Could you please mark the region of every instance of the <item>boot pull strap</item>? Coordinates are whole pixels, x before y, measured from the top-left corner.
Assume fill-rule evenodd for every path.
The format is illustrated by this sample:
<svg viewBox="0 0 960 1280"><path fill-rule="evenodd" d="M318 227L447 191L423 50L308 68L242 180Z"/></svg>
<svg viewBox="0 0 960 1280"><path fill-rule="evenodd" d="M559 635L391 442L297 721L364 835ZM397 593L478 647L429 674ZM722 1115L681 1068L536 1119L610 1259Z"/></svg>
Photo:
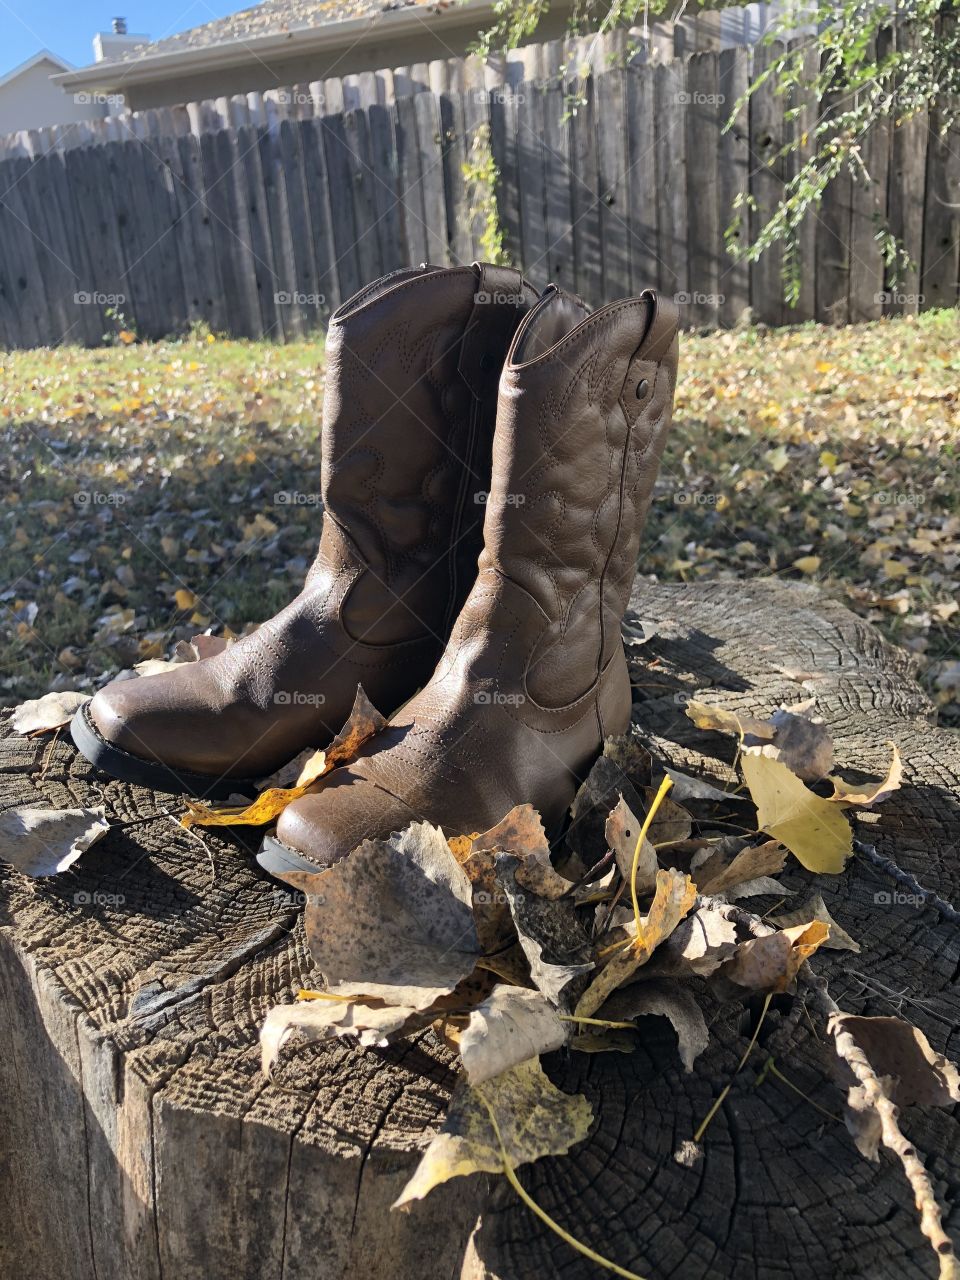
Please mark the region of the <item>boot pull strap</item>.
<svg viewBox="0 0 960 1280"><path fill-rule="evenodd" d="M459 372L474 395L479 398L498 383L507 348L516 328L523 316L537 300L537 293L524 279L520 271L513 268L484 263L473 263L477 278L473 310L463 340L459 362Z"/></svg>
<svg viewBox="0 0 960 1280"><path fill-rule="evenodd" d="M650 302L652 306L652 315L642 344L638 353L645 359L658 363L665 357L673 342L677 332L679 321L679 307L675 301L652 289L648 289L641 294L641 298Z"/></svg>

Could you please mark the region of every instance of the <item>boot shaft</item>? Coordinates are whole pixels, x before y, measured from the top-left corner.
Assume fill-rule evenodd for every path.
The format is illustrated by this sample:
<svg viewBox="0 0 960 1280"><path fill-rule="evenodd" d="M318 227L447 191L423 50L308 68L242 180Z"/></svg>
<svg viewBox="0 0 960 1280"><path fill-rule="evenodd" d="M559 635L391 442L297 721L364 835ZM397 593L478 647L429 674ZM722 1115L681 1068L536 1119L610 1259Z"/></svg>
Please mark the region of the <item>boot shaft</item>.
<svg viewBox="0 0 960 1280"><path fill-rule="evenodd" d="M589 313L583 304L551 286L518 330L501 377L491 486L480 566L518 585L539 606L538 637L525 677L527 692L542 706L561 706L594 682L620 646L620 625L635 574L641 534L671 419L678 358L677 306L651 292Z"/></svg>
<svg viewBox="0 0 960 1280"><path fill-rule="evenodd" d="M327 378L324 402L321 488L325 514L320 559L328 571L358 574L341 609L344 626L357 640L386 645L431 631L442 637L470 587L481 545L484 507L477 497L488 490L499 371L518 323L538 298L516 271L479 264L450 270L426 266L394 273L361 291L334 313L327 335Z"/></svg>

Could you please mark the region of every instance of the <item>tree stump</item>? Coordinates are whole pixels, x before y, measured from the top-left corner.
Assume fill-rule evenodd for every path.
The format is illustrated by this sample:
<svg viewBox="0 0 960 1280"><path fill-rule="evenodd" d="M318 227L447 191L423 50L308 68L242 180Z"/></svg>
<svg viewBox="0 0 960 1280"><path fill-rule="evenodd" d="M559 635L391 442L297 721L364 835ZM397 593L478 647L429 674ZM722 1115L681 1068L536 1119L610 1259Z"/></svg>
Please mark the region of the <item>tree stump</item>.
<svg viewBox="0 0 960 1280"><path fill-rule="evenodd" d="M260 1076L258 1030L269 1007L315 980L296 902L257 870L241 837L179 828L180 801L107 779L93 770L63 736L0 741L1 805L104 805L115 828L66 874L34 882L4 866L0 940L5 1049L0 1061L2 1280L322 1280L378 1273L399 1280L597 1276L599 1270L542 1227L499 1178L448 1182L407 1214L388 1211L448 1106L453 1062L428 1033L386 1051L361 1051L342 1041L285 1051L276 1082ZM555 1054L545 1063L559 1086L588 1095L598 1116L591 1137L569 1157L541 1161L520 1175L533 1196L574 1235L620 1265L648 1278L925 1277L937 1274L898 1165L863 1161L838 1120L843 1094L826 1072L822 1033L799 999L771 1005L752 1067L739 1074L692 1161L681 1152L742 1056L752 1027L749 1008L729 1005L711 1027L711 1047L686 1076L664 1019L648 1020L642 1049L632 1054ZM856 835L948 902L960 905L960 736L934 728L934 710L914 681L910 659L843 608L806 587L759 583L636 587L631 607L657 633L633 654L636 726L663 760L713 781L731 778L732 741L696 730L682 712L685 697L725 690L724 704L761 714L813 694L834 735L839 767L881 777L894 740L904 756L905 786L872 814L858 816ZM901 1012L925 1031L934 1048L956 1058L958 932L947 908L915 895L874 863L857 855L840 877L813 877L798 867L781 877L793 888L817 891L863 953L819 952L814 962L843 1008L874 1014ZM949 1112L912 1109L902 1121L930 1170L948 1230L959 1227L960 1127ZM792 1087L758 1068L770 1056Z"/></svg>

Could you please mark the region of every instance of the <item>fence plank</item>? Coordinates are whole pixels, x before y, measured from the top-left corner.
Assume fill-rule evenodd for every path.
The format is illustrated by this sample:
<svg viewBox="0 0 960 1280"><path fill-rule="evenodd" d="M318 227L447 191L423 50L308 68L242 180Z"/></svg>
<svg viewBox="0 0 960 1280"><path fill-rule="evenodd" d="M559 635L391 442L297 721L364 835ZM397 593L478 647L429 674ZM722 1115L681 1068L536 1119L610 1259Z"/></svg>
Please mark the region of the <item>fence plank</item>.
<svg viewBox="0 0 960 1280"><path fill-rule="evenodd" d="M344 115L340 112L322 117L321 126L328 185L333 242L337 269L339 296L345 301L363 285L358 256L357 235L354 217L354 204L348 150L344 129Z"/></svg>
<svg viewBox="0 0 960 1280"><path fill-rule="evenodd" d="M854 323L879 319L883 308L884 260L877 235L884 225L890 149L890 136L887 122L877 120L869 127L861 145L862 172L850 180L851 205L850 238L850 277L847 319Z"/></svg>
<svg viewBox="0 0 960 1280"><path fill-rule="evenodd" d="M224 292L215 245L213 219L204 188L204 174L200 137L190 134L171 139L171 165L175 154L179 164L174 176L179 179L178 196L189 263L183 272L185 288L193 291L196 299L195 305L198 316L206 321L214 332L227 331L234 324L234 316L226 309Z"/></svg>
<svg viewBox="0 0 960 1280"><path fill-rule="evenodd" d="M539 271L533 273L534 282L550 279L568 290L576 289L573 236L573 219L571 197L570 129L566 114L565 94L559 79L554 76L543 95L543 138L546 151L544 173L547 256Z"/></svg>
<svg viewBox="0 0 960 1280"><path fill-rule="evenodd" d="M321 315L326 316L336 308L342 299L340 293L331 213L330 192L321 125L318 117L300 123L300 145L308 207L309 231L315 268L317 288L323 300L320 305Z"/></svg>
<svg viewBox="0 0 960 1280"><path fill-rule="evenodd" d="M517 92L517 154L521 236L522 248L520 262L525 273L536 278L544 275L544 264L548 255L545 201L545 153L543 145L543 103L541 94L532 81L519 85Z"/></svg>
<svg viewBox="0 0 960 1280"><path fill-rule="evenodd" d="M793 121L787 123L787 128L792 134L794 149L786 158L786 174L788 181L796 177L805 163L815 155L817 146L816 127L819 114L819 102L811 86L815 78L819 59L818 44L807 36L790 42L790 47L801 51L804 71L804 88L791 91L790 107L798 112ZM788 323L798 323L814 319L816 312L817 240L817 211L813 209L808 211L796 233L796 268L799 282L796 302L785 309L784 318Z"/></svg>
<svg viewBox="0 0 960 1280"><path fill-rule="evenodd" d="M447 240L450 260L455 263L464 263L472 260L467 195L463 171L466 154L464 142L465 126L462 94L451 89L441 94L438 100L442 137L443 179L447 226Z"/></svg>
<svg viewBox="0 0 960 1280"><path fill-rule="evenodd" d="M952 307L958 303L958 279L960 275L960 129L954 123L944 135L939 114L934 113L931 119L928 145L923 246L923 266L921 290L924 308Z"/></svg>
<svg viewBox="0 0 960 1280"><path fill-rule="evenodd" d="M246 221L246 205L238 190L240 180L235 165L237 132L225 130L215 134L206 134L198 138L204 207L208 216L216 272L222 292L221 303L232 333L251 338L261 336L262 329L255 277L249 259L249 232Z"/></svg>
<svg viewBox="0 0 960 1280"><path fill-rule="evenodd" d="M687 66L686 115L685 119L687 159L687 207L690 289L686 322L696 326L715 327L719 323L720 237L718 202L721 120L719 98L718 56L714 53L699 53L692 56Z"/></svg>
<svg viewBox="0 0 960 1280"><path fill-rule="evenodd" d="M270 129L259 131L258 146L264 193L265 228L269 236L274 271L273 296L278 328L276 337L302 336L309 325L299 296L303 291L299 289L292 242L290 220L280 144L280 130L285 126L289 127L289 120L277 121L276 130Z"/></svg>
<svg viewBox="0 0 960 1280"><path fill-rule="evenodd" d="M689 292L689 267L687 253L686 142L684 104L685 67L681 61L675 61L655 67L655 111L658 124L655 151L657 196L657 218L660 248L659 287L668 296L684 295Z"/></svg>
<svg viewBox="0 0 960 1280"><path fill-rule="evenodd" d="M622 121L626 104L625 72L617 67L596 77L598 188L600 196L599 206L603 269L603 301L610 301L630 294L630 212L628 199L626 130L619 128L610 128L610 121Z"/></svg>
<svg viewBox="0 0 960 1280"><path fill-rule="evenodd" d="M282 122L279 140L281 162L285 189L290 251L293 259L293 272L296 292L300 294L299 308L301 332L305 334L313 330L326 314L325 304L320 301L322 291L318 282L301 143L303 121L309 116Z"/></svg>
<svg viewBox="0 0 960 1280"><path fill-rule="evenodd" d="M475 75L474 82L465 87L463 95L465 159L471 164L475 158L475 148L480 130L484 130L485 145L489 148L489 111L488 96L481 84L477 84ZM482 260L489 256L483 240L486 220L486 210L474 208L474 194L465 182L464 193L466 204L466 221L468 225L469 245L469 259ZM476 58L470 62L479 62Z"/></svg>
<svg viewBox="0 0 960 1280"><path fill-rule="evenodd" d="M447 265L449 259L446 233L447 222L444 198L442 143L437 99L431 91L414 95L420 170L420 177L427 244L427 261L435 265Z"/></svg>
<svg viewBox="0 0 960 1280"><path fill-rule="evenodd" d="M522 261L522 241L520 220L518 160L517 155L517 105L514 93L508 89L501 88L492 92L490 98L491 144L495 163L499 173L496 197L506 256L518 266Z"/></svg>
<svg viewBox="0 0 960 1280"><path fill-rule="evenodd" d="M583 101L571 118L571 136L573 232L576 290L592 307L603 302L603 255L600 226L600 198L596 146L594 81L590 80L585 83Z"/></svg>
<svg viewBox="0 0 960 1280"><path fill-rule="evenodd" d="M4 184L0 189L0 229L4 233L0 242L4 260L9 265L2 282L6 302L7 322L14 336L13 345L30 347L52 342L50 315L36 253L36 241L31 231L19 189L21 181L33 161L18 156L8 161L3 168Z"/></svg>
<svg viewBox="0 0 960 1280"><path fill-rule="evenodd" d="M424 206L419 147L417 132L416 95L410 94L398 98L395 105L398 170L398 194L408 256L411 263L429 262L431 256Z"/></svg>
<svg viewBox="0 0 960 1280"><path fill-rule="evenodd" d="M745 202L749 192L750 152L748 107L745 103L739 110L733 123L719 138L717 190L718 290L720 294L719 322L726 327L733 327L750 305L750 269L747 261L735 259L726 246L726 231L737 221L736 243L746 249L748 239L749 215ZM749 84L749 54L745 48L730 48L718 54L718 91L721 97L720 112L725 124Z"/></svg>
<svg viewBox="0 0 960 1280"><path fill-rule="evenodd" d="M750 192L754 206L751 216L751 242L755 241L760 231L773 215L781 201L784 188L785 163L780 151L785 140L784 99L775 93L775 81L771 76L750 98L750 137L751 159ZM777 242L765 251L751 268L751 302L754 320L773 325L784 323L783 278L783 250ZM754 75L759 75L784 51L781 42L757 45L755 52Z"/></svg>
<svg viewBox="0 0 960 1280"><path fill-rule="evenodd" d="M392 108L377 103L368 111L372 168L375 176L375 191L381 272L393 271L408 264L399 199L398 183L399 179L395 123L395 117Z"/></svg>
<svg viewBox="0 0 960 1280"><path fill-rule="evenodd" d="M898 272L896 281L891 280L884 312L888 314L916 314L920 305L920 269L922 261L925 187L928 132L927 112L925 108L893 125L891 133L891 151L888 193L888 220L890 232L899 241L909 261ZM916 40L916 33L903 28L899 34L904 47L910 47Z"/></svg>

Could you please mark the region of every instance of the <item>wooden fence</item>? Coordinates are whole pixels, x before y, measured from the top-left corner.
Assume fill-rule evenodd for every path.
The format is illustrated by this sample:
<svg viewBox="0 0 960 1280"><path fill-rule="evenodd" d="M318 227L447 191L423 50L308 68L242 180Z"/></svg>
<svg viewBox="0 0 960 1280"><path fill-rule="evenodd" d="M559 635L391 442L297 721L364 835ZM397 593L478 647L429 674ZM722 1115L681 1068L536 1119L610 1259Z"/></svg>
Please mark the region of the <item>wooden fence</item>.
<svg viewBox="0 0 960 1280"><path fill-rule="evenodd" d="M402 95L386 102L304 116L269 114L266 120L106 142L0 161L0 344L98 343L123 318L143 337L160 337L202 320L218 332L280 340L304 335L323 323L332 308L367 281L410 262L460 263L480 255L483 212L463 175L471 141L485 124L499 175L495 197L508 253L537 284L551 278L595 304L653 285L680 299L689 326L732 326L748 314L771 325L814 319L841 322L956 303L960 259L960 137L939 138L936 119L916 118L900 127L876 126L863 149L867 178L834 182L821 209L803 227L798 250L802 287L795 309L782 303L779 249L749 267L727 255L722 238L738 194L753 200L752 231L775 209L795 161L777 157L789 129L809 135L817 103L790 104L764 88L726 134L722 126L751 75L751 59L773 55L759 46L613 69L590 76L577 114L564 120L566 86L556 73L501 89L467 85ZM878 214L902 240L914 265L891 291L876 235Z"/></svg>

